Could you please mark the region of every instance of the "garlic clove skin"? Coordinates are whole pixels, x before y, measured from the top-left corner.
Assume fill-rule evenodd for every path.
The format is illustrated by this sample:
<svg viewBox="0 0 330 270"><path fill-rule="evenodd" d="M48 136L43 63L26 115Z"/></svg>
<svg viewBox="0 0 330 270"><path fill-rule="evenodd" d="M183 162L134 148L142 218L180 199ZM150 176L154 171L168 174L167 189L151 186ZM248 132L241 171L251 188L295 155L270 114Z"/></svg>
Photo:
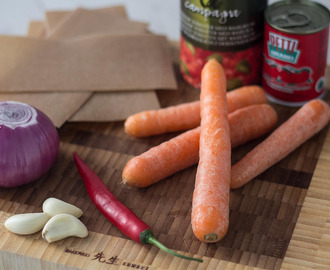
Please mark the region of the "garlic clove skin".
<svg viewBox="0 0 330 270"><path fill-rule="evenodd" d="M42 232L42 237L50 243L56 241L72 236L83 238L88 236L88 231L86 227L79 219L72 215L68 214L59 214L52 217L45 225Z"/></svg>
<svg viewBox="0 0 330 270"><path fill-rule="evenodd" d="M7 229L15 234L26 235L35 233L41 230L50 218L46 213L26 213L24 214L20 214L14 215L10 217L6 220L4 224Z"/></svg>
<svg viewBox="0 0 330 270"><path fill-rule="evenodd" d="M63 201L56 198L51 197L44 201L43 205L42 206L43 212L47 214L51 217L55 216L56 215L65 213L68 214L72 215L78 218L82 216L83 212L81 209L69 203Z"/></svg>

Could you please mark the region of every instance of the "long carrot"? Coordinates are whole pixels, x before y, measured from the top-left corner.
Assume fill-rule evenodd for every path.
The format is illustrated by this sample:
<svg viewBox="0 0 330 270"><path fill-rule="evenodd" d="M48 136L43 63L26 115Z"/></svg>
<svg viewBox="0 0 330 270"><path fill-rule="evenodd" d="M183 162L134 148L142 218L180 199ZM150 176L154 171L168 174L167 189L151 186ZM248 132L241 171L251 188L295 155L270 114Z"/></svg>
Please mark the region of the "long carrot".
<svg viewBox="0 0 330 270"><path fill-rule="evenodd" d="M192 205L191 221L193 231L198 240L205 242L216 242L222 239L227 232L229 223L229 200L231 169L231 153L230 130L228 120L228 114L226 94L226 79L224 71L221 65L216 60L209 60L203 68L201 78L201 94L200 98L201 102L201 127L199 153L199 161L197 169Z"/></svg>
<svg viewBox="0 0 330 270"><path fill-rule="evenodd" d="M200 127L187 131L150 149L142 154L131 159L126 165L122 174L123 182L128 185L141 188L146 187L159 181L179 171L198 163L199 157L199 149ZM275 110L268 104L255 104L239 109L229 114L228 119L230 130L231 144L232 148L236 147L256 138L263 136L273 128L277 122L277 115Z"/></svg>
<svg viewBox="0 0 330 270"><path fill-rule="evenodd" d="M307 103L302 107L285 122L270 134L263 142L258 145L238 162L232 166L231 188L239 188L270 167L285 157L299 146L318 132L327 125L330 119L330 107L324 101L318 100L314 100Z"/></svg>
<svg viewBox="0 0 330 270"><path fill-rule="evenodd" d="M162 134L168 132L180 131L194 128L200 126L200 101L191 102L156 110L145 111L129 116L124 123L125 131L128 134L135 137L143 137ZM256 85L252 85L250 86L244 86L231 91L227 93L228 107L228 111L229 113L246 106L254 104L267 103L267 98L262 88Z"/></svg>

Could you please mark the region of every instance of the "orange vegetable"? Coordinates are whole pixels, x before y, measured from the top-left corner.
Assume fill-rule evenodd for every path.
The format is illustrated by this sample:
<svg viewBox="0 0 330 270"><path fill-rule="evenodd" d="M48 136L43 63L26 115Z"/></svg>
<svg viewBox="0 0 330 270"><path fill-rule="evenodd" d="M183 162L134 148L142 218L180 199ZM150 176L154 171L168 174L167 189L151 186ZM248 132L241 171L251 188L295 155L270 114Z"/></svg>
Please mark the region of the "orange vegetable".
<svg viewBox="0 0 330 270"><path fill-rule="evenodd" d="M270 105L266 104L257 104L255 105L251 105L237 110L230 114L229 113L228 119L230 127L230 133L231 143L232 149L247 142L260 137L264 135L272 129L274 128L277 122L277 114L275 110Z"/></svg>
<svg viewBox="0 0 330 270"><path fill-rule="evenodd" d="M226 79L224 71L222 67L215 59L208 61L203 68L201 78L201 94L200 98L201 102L201 127L199 153L199 163L197 169L194 192L193 194L191 219L193 232L199 241L208 242L216 242L222 239L227 232L229 223L229 199L231 172L231 152L230 131L228 119L228 113L226 93Z"/></svg>
<svg viewBox="0 0 330 270"><path fill-rule="evenodd" d="M328 104L320 100L314 100L307 103L302 107L284 123L271 133L269 137L268 137L245 156L238 162L232 166L231 188L239 188L270 167L285 157L299 146L318 132L327 125L330 119L330 109Z"/></svg>
<svg viewBox="0 0 330 270"><path fill-rule="evenodd" d="M168 132L172 132L186 130L200 126L200 101L195 101L165 108L154 110L145 111L129 116L124 123L125 131L128 134L135 137L143 137L162 134ZM229 113L246 106L254 104L266 103L267 101L264 91L261 87L254 85L252 86L244 86L231 91L227 93L228 107L228 111Z"/></svg>
<svg viewBox="0 0 330 270"><path fill-rule="evenodd" d="M198 163L199 157L199 149L200 127L187 131L159 145L152 148L138 156L131 159L124 168L122 176L125 184L136 187L146 187L159 181L179 171ZM228 118L230 129L231 144L232 148L236 147L254 139L261 137L272 129L275 125L277 121L277 115L274 109L267 104L256 104L239 109L234 112L229 114Z"/></svg>

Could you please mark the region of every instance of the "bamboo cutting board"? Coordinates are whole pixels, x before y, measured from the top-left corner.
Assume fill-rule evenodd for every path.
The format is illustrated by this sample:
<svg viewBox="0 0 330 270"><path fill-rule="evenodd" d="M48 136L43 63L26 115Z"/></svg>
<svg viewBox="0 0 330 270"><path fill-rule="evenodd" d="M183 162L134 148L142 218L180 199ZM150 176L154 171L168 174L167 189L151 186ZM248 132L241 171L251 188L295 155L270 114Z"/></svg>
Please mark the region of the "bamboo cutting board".
<svg viewBox="0 0 330 270"><path fill-rule="evenodd" d="M330 154L330 133L327 127L283 160L240 189L231 191L230 212L230 228L227 235L221 242L214 244L201 243L194 237L190 224L191 203L195 175L197 166L193 166L145 189L130 188L121 183L121 173L127 161L134 156L176 135L170 134L142 139L134 139L124 133L122 121L109 123L67 123L59 131L61 142L60 151L57 161L48 173L37 181L22 187L10 189L0 189L0 269L253 269L330 269ZM100 177L114 194L152 228L157 238L170 248L192 256L203 257L204 263L192 262L173 257L150 245L139 245L123 236L118 229L105 219L91 202L73 162L72 152L77 151L85 161ZM50 244L43 240L40 233L27 236L20 236L10 233L3 225L5 220L13 214L32 212L40 212L43 201L50 197L55 197L76 205L82 209L84 213L81 220L89 229L89 235L86 239L69 238ZM177 61L175 65L179 82L179 91L158 91L158 96L162 107L198 99L199 93L180 80ZM263 139L261 138L233 150L233 163L240 159L243 155ZM279 115L279 124L289 117L296 109L273 104ZM328 95L325 99L329 102Z"/></svg>

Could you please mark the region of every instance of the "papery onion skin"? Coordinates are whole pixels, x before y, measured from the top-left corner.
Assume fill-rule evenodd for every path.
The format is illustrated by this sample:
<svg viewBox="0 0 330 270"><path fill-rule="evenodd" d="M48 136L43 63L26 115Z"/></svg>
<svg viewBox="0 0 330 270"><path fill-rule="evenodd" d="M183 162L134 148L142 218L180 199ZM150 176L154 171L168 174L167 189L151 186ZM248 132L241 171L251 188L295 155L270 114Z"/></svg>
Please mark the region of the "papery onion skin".
<svg viewBox="0 0 330 270"><path fill-rule="evenodd" d="M10 103L19 106L23 105L30 107L37 112L35 120L31 122L31 125L27 124L13 128L7 126L0 122L0 187L15 187L32 182L38 179L46 173L54 163L58 155L60 142L57 130L51 120L41 111L26 104L17 102L0 102L0 107Z"/></svg>

